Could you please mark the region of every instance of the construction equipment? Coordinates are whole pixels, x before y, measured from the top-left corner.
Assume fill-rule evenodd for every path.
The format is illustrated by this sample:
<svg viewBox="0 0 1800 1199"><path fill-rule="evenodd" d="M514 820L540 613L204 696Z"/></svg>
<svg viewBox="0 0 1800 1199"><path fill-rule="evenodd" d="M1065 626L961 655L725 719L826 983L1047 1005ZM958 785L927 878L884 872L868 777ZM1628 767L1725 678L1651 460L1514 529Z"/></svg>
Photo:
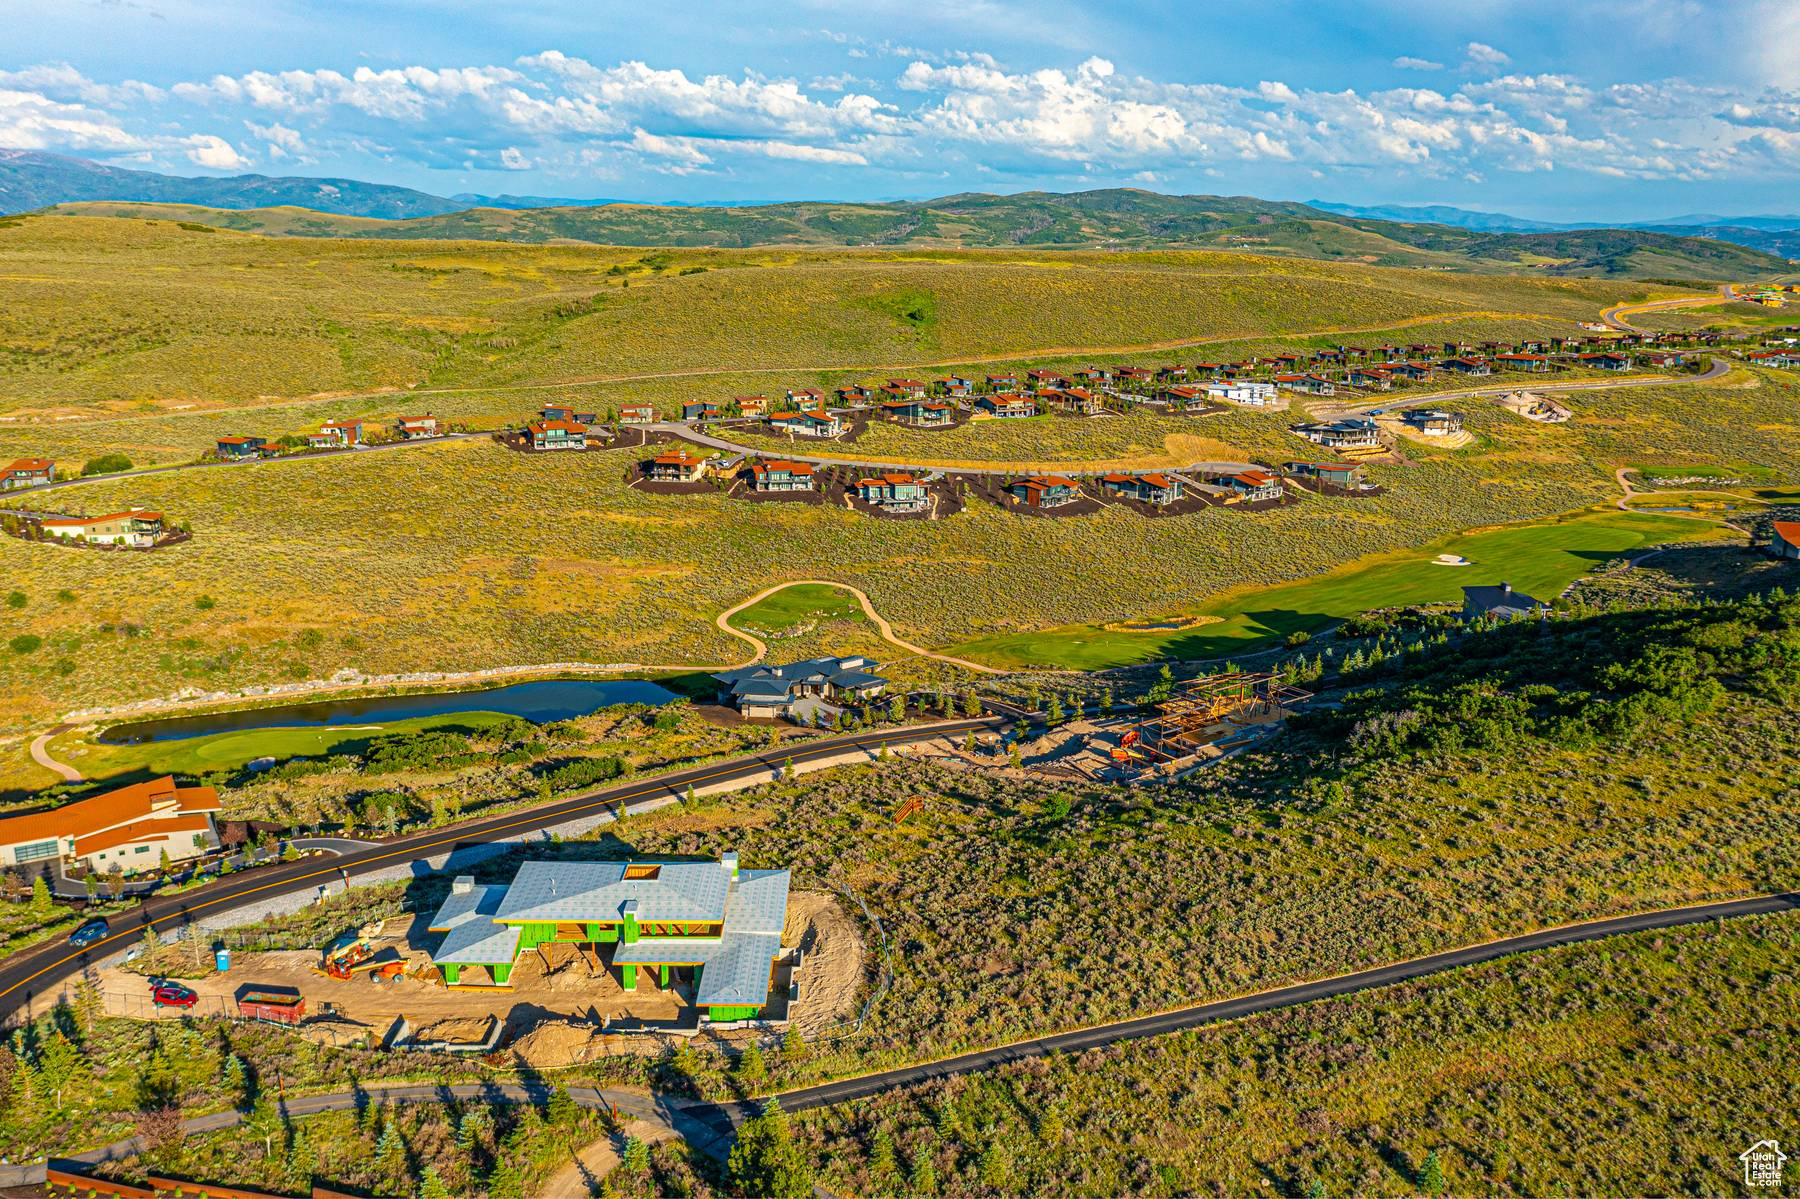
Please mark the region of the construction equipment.
<svg viewBox="0 0 1800 1199"><path fill-rule="evenodd" d="M340 981L350 979L357 970L376 968L370 960L376 954L372 941L383 932L383 921L377 920L363 925L353 932L347 932L336 939L323 952L321 964L314 971Z"/></svg>

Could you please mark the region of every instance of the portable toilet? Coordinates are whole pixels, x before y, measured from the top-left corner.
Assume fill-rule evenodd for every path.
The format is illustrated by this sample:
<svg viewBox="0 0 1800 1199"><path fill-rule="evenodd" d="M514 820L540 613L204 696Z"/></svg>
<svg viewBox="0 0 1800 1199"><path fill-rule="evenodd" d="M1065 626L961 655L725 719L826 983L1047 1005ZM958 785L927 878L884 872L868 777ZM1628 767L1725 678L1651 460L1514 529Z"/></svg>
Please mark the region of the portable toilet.
<svg viewBox="0 0 1800 1199"><path fill-rule="evenodd" d="M228 947L221 945L215 949L215 961L216 969L221 973L228 972L230 967L230 951Z"/></svg>

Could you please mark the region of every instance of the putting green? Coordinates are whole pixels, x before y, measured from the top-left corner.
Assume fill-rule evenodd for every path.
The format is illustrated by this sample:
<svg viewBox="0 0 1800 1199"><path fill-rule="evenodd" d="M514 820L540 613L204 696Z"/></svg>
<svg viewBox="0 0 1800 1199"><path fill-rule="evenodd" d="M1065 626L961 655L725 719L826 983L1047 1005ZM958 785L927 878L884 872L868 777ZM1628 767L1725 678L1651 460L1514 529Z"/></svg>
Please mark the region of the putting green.
<svg viewBox="0 0 1800 1199"><path fill-rule="evenodd" d="M1233 588L1188 613L1167 614L1171 620L1184 615L1213 616L1219 620L1191 630L1130 632L1085 624L994 636L956 645L951 652L1000 667L1097 669L1165 658L1206 659L1257 650L1299 631L1316 633L1343 619L1374 608L1460 600L1462 586L1510 582L1521 591L1547 601L1556 598L1572 581L1607 561L1665 541L1718 535L1718 526L1693 519L1611 510L1582 512L1552 519L1457 534L1412 550L1374 555L1311 578L1263 588ZM1437 566L1432 559L1443 553L1462 555L1472 563L1464 567Z"/></svg>

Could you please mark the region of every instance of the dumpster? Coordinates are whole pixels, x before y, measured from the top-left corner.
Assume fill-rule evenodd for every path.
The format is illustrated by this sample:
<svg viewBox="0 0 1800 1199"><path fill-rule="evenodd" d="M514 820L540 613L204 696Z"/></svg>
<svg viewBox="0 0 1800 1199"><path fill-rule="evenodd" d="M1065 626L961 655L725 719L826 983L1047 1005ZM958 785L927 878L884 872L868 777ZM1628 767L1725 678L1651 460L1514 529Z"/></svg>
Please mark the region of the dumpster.
<svg viewBox="0 0 1800 1199"><path fill-rule="evenodd" d="M237 998L238 1013L243 1017L295 1026L304 1019L306 1011L305 999L298 991L290 988L254 987L242 991Z"/></svg>

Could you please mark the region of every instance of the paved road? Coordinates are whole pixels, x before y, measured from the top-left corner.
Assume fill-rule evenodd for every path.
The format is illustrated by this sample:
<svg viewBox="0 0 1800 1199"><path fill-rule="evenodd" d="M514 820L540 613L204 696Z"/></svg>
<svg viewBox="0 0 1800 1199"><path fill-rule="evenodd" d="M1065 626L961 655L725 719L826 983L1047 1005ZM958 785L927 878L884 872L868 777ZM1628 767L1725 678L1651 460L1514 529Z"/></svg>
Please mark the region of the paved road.
<svg viewBox="0 0 1800 1199"><path fill-rule="evenodd" d="M1637 328L1624 318L1629 315L1651 311L1717 303L1722 299L1729 301L1735 297L1734 284L1721 284L1716 295L1712 293L1639 303L1628 303L1615 305L1603 311L1600 318L1603 323L1614 329L1637 332Z"/></svg>
<svg viewBox="0 0 1800 1199"><path fill-rule="evenodd" d="M846 457L804 453L796 449L779 449L741 444L703 431L689 424L670 421L647 427L684 439L695 444L732 453L764 457L778 455L783 459L823 465L846 466L872 470L901 468L926 472L939 471L961 475L1009 477L1025 473L1018 464L1007 466L950 466L940 462L911 463L899 460L864 460ZM1218 473L1232 473L1257 468L1252 462L1208 461L1173 467L1157 467L1159 471ZM1079 469L1041 462L1035 468L1070 476L1102 475L1109 470Z"/></svg>
<svg viewBox="0 0 1800 1199"><path fill-rule="evenodd" d="M834 1105L929 1080L980 1071L1000 1064L1056 1053L1072 1053L1127 1040L1152 1037L1390 985L1523 952L1590 941L1633 932L1676 927L1733 917L1800 910L1800 893L1787 893L1661 910L1553 928L1456 949L1354 973L993 1048L938 1061L790 1091L777 1096L783 1108L792 1111ZM743 1106L720 1107L718 1115L694 1109L690 1113L717 1127L722 1117L741 1121Z"/></svg>
<svg viewBox="0 0 1800 1199"><path fill-rule="evenodd" d="M93 483L133 479L151 475L203 469L223 470L312 461L353 454L371 453L437 444L445 442L492 437L491 431L446 434L439 437L348 447L306 454L297 454L268 458L254 458L235 461L208 460L168 464L124 472L61 479L54 482L15 489L6 493L8 498L33 495Z"/></svg>
<svg viewBox="0 0 1800 1199"><path fill-rule="evenodd" d="M788 761L801 764L855 751L925 741L1004 725L1000 717L981 717L883 729L805 741L761 753L648 778L489 818L385 840L369 848L325 860L314 859L275 864L228 876L200 890L149 902L132 912L114 918L112 935L82 951L73 950L61 936L12 955L0 963L0 1016L26 1003L30 997L137 942L146 923L162 931L184 927L188 920L274 897L310 891L336 880L410 862L463 845L503 840L581 817L652 799L681 798L689 785L766 781L780 772Z"/></svg>
<svg viewBox="0 0 1800 1199"><path fill-rule="evenodd" d="M48 751L48 744L54 737L75 727L66 723L60 723L38 736L30 743L29 752L32 759L39 765L59 775L65 782L82 782L83 776L77 768L53 758Z"/></svg>

